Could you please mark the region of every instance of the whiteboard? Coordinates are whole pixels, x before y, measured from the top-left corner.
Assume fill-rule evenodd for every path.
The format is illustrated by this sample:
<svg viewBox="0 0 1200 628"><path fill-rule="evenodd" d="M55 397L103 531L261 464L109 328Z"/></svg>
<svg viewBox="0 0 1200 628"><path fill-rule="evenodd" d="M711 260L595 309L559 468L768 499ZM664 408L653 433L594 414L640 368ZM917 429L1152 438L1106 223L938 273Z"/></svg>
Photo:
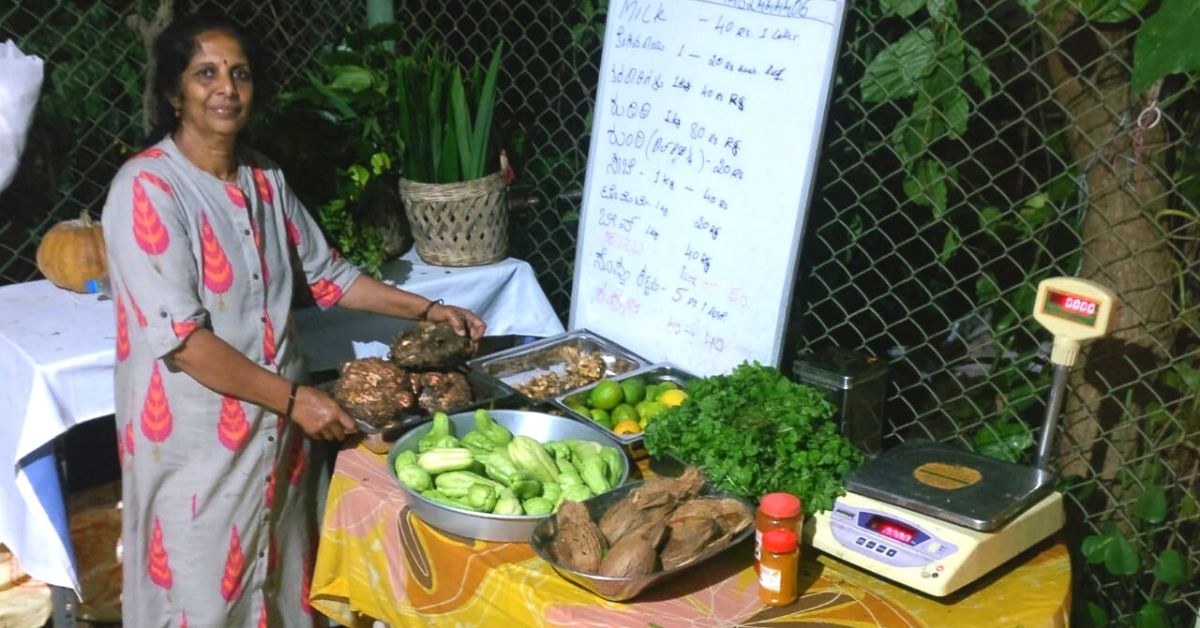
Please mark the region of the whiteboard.
<svg viewBox="0 0 1200 628"><path fill-rule="evenodd" d="M800 249L845 11L845 0L612 0L609 6L578 237L569 327L588 329L617 342L652 361L668 361L699 375L723 374L747 359L778 366Z"/></svg>

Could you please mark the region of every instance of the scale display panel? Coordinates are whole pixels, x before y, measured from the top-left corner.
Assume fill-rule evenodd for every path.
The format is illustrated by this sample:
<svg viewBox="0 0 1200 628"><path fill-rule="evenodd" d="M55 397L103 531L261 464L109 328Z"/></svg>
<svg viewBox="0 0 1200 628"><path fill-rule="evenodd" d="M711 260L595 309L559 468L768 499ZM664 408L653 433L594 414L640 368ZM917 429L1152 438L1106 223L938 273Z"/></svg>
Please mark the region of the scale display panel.
<svg viewBox="0 0 1200 628"><path fill-rule="evenodd" d="M1069 293L1049 289L1043 308L1043 313L1062 318L1071 321L1094 327L1099 319L1097 311L1100 306L1099 301Z"/></svg>

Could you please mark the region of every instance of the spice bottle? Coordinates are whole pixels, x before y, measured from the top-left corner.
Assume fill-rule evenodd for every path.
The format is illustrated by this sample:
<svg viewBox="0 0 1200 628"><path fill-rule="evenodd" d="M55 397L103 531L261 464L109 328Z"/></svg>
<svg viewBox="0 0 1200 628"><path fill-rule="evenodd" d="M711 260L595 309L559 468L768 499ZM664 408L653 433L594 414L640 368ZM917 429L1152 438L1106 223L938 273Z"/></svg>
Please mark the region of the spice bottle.
<svg viewBox="0 0 1200 628"><path fill-rule="evenodd" d="M783 492L767 493L761 498L755 519L755 566L757 571L761 555L763 535L768 531L776 529L784 529L792 531L798 537L803 526L803 511L801 502L799 498L791 494Z"/></svg>
<svg viewBox="0 0 1200 628"><path fill-rule="evenodd" d="M795 601L798 595L797 588L799 561L798 536L794 531L786 529L774 529L766 532L763 536L759 576L759 596L761 601L768 606L785 606Z"/></svg>

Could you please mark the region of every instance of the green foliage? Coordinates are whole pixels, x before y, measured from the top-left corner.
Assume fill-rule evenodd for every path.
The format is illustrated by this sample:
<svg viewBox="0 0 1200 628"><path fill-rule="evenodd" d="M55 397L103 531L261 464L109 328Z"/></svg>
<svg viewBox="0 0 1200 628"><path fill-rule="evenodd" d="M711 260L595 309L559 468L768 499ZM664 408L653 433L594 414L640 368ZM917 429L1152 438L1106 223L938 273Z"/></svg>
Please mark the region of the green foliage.
<svg viewBox="0 0 1200 628"><path fill-rule="evenodd" d="M838 431L834 408L816 388L791 382L773 367L744 363L730 373L691 381L687 388L689 399L683 404L659 415L647 425L644 442L651 455L670 454L703 470L711 482L753 500L771 491L786 491L800 496L808 513L828 510L841 492L841 477L862 462L862 457Z"/></svg>
<svg viewBox="0 0 1200 628"><path fill-rule="evenodd" d="M1196 36L1197 25L1200 21L1200 4L1192 0L1163 0L1158 11L1144 22L1139 30L1134 47L1134 65L1130 87L1136 92L1145 91L1152 83L1167 75L1200 70L1200 40ZM1137 4L1146 4L1143 0Z"/></svg>
<svg viewBox="0 0 1200 628"><path fill-rule="evenodd" d="M276 135L294 133L294 128L322 125L336 130L309 158L313 168L334 166L336 174L317 199L319 219L326 233L348 259L377 276L388 252L384 230L369 219L381 207L399 213L397 190L400 176L427 182L451 182L480 178L494 156L491 128L502 48L498 44L486 69L477 62L465 73L441 45L425 38L403 52L403 29L396 23L382 23L366 29L348 31L337 45L320 50L302 88L279 96L280 118L292 128L282 128Z"/></svg>

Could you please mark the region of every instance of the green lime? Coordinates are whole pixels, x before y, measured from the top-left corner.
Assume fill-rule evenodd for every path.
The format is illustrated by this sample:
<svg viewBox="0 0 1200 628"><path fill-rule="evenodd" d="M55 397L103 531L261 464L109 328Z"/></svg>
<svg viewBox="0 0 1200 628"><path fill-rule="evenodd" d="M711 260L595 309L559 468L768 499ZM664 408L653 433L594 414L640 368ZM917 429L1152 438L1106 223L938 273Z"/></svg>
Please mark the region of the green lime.
<svg viewBox="0 0 1200 628"><path fill-rule="evenodd" d="M609 380L601 380L591 391L589 397L589 405L593 408L607 411L612 409L621 404L624 399L623 391L620 385L613 381Z"/></svg>
<svg viewBox="0 0 1200 628"><path fill-rule="evenodd" d="M612 423L615 425L624 421L632 421L636 422L640 417L634 406L627 403L622 403L612 410L611 415Z"/></svg>
<svg viewBox="0 0 1200 628"><path fill-rule="evenodd" d="M608 412L601 409L591 409L590 414L592 420L601 426L607 429L612 429L613 422Z"/></svg>
<svg viewBox="0 0 1200 628"><path fill-rule="evenodd" d="M569 408L575 412L585 417L590 417L590 409L582 404L577 403L575 404L568 405Z"/></svg>
<svg viewBox="0 0 1200 628"><path fill-rule="evenodd" d="M681 387L677 383L671 380L662 380L659 384L660 393L667 390L678 389Z"/></svg>
<svg viewBox="0 0 1200 628"><path fill-rule="evenodd" d="M657 401L644 401L637 404L635 408L640 419L648 421L667 409L667 406Z"/></svg>
<svg viewBox="0 0 1200 628"><path fill-rule="evenodd" d="M662 390L659 384L651 384L646 386L643 401L655 401Z"/></svg>
<svg viewBox="0 0 1200 628"><path fill-rule="evenodd" d="M623 391L624 397L624 402L628 404L635 404L645 399L646 395L646 384L640 377L634 377L622 381L620 385Z"/></svg>

